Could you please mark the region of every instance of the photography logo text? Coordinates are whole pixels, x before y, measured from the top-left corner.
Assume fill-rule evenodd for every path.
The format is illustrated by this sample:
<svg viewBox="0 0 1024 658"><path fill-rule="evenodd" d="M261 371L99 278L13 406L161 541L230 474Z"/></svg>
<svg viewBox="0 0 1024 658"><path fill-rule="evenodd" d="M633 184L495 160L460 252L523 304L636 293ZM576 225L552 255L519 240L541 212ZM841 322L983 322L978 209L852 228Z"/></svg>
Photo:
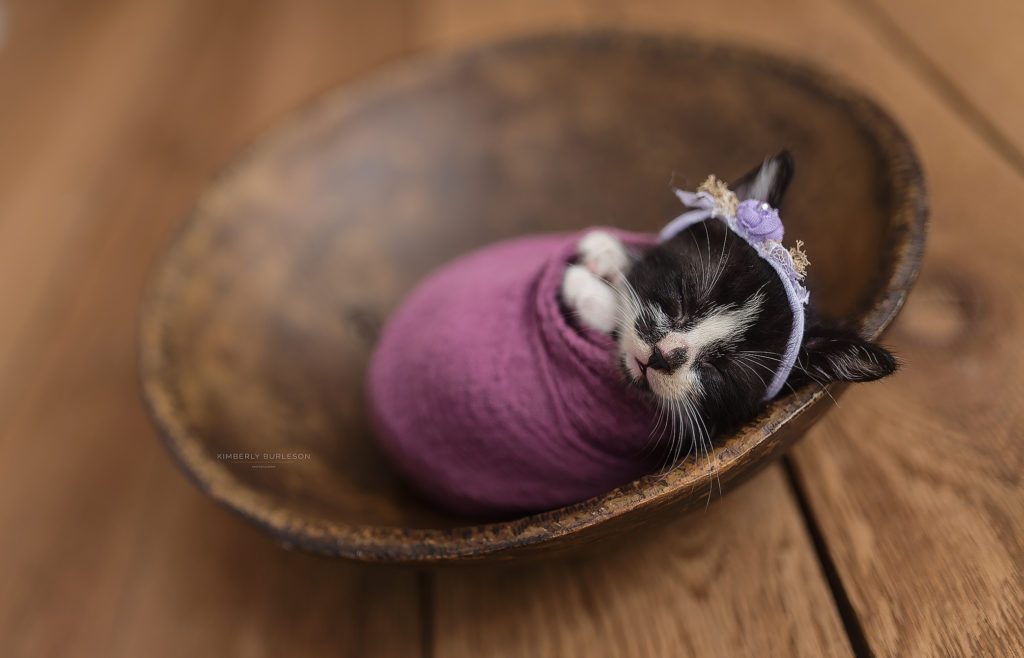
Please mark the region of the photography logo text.
<svg viewBox="0 0 1024 658"><path fill-rule="evenodd" d="M305 452L221 452L216 454L216 460L236 464L246 464L252 468L265 469L274 469L281 465L291 464L311 461L311 453Z"/></svg>

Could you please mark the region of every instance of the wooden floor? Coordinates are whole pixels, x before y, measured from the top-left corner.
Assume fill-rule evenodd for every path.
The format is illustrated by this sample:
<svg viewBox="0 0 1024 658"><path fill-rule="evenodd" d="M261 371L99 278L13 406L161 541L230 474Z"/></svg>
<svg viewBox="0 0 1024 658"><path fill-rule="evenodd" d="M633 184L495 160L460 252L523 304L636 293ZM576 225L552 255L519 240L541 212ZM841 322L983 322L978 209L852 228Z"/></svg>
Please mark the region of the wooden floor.
<svg viewBox="0 0 1024 658"><path fill-rule="evenodd" d="M1024 655L1024 206L1024 4L1017 0L927 0L718 0L685 6L678 0L530 0L508 3L438 0L388 2L150 0L0 1L0 537L0 656L302 656L661 656ZM910 133L925 163L933 206L931 238L919 285L888 338L907 363L903 374L877 385L854 387L785 461L703 511L598 558L540 566L431 573L354 566L284 551L238 519L209 503L177 472L154 436L136 391L134 319L145 273L202 186L245 143L307 98L404 56L543 29L582 26L624 26L724 38L808 59L843 75L878 99Z"/></svg>

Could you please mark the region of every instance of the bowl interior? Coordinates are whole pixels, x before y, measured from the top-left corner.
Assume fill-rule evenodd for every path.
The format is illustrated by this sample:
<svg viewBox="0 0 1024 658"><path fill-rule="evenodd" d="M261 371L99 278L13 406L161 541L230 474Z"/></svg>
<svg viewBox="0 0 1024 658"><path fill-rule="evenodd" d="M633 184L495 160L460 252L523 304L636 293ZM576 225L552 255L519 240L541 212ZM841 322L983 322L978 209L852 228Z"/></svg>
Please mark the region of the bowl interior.
<svg viewBox="0 0 1024 658"><path fill-rule="evenodd" d="M672 39L606 35L539 38L406 64L320 100L255 146L206 191L154 277L142 318L142 380L147 400L172 452L203 490L291 543L328 553L373 560L441 559L499 553L513 545L544 544L613 516L645 513L685 499L682 492L709 475L710 465L687 464L667 478L648 478L609 496L545 515L485 526L439 513L411 494L376 447L364 414L363 381L376 332L406 292L431 269L477 246L522 234L607 225L652 232L681 211L669 182L691 190L710 172L729 180L785 146L794 154L797 172L784 208L788 242L802 239L812 261L808 283L820 312L857 323L876 335L895 314L916 270L924 217L920 175L906 140L874 106L813 72L757 53ZM820 394L808 389L773 406L757 424L720 446L713 465L729 484L784 445L777 431L818 401Z"/></svg>

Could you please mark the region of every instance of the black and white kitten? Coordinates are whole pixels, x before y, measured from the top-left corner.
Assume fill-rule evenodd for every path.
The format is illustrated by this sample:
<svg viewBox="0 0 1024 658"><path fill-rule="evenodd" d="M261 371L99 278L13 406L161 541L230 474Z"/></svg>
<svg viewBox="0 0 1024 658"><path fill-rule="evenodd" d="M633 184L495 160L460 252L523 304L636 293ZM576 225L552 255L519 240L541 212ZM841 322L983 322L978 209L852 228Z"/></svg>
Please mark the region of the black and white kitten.
<svg viewBox="0 0 1024 658"><path fill-rule="evenodd" d="M620 368L630 384L655 395L680 439L698 440L706 445L716 433L733 429L756 416L790 337L793 313L778 273L747 242L716 217L696 224L641 254L633 254L615 236L600 230L585 234L578 246L578 261L567 269L562 284L563 303L585 324L617 338ZM804 335L797 361L783 388L792 390L811 381L821 386L833 381L866 382L892 374L898 365L890 352L844 328L819 324L808 309ZM744 176L732 187L739 200L758 199L778 208L794 171L789 153L784 151Z"/></svg>

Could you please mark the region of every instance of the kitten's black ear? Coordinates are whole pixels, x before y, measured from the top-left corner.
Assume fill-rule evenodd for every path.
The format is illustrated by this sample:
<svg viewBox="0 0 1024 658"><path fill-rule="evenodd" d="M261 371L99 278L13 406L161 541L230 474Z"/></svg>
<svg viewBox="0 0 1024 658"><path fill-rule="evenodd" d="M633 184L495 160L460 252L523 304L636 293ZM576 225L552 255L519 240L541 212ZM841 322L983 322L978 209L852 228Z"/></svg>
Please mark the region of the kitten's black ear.
<svg viewBox="0 0 1024 658"><path fill-rule="evenodd" d="M837 327L812 326L807 329L798 357L797 363L788 381L794 388L810 381L823 385L832 381L859 382L876 380L894 373L898 366L896 359L889 351L877 344L864 340L851 330Z"/></svg>
<svg viewBox="0 0 1024 658"><path fill-rule="evenodd" d="M788 150L783 150L774 157L766 159L762 164L746 174L733 185L733 189L740 201L751 199L768 202L772 206L776 208L780 207L786 190L793 176L794 170L793 160Z"/></svg>

